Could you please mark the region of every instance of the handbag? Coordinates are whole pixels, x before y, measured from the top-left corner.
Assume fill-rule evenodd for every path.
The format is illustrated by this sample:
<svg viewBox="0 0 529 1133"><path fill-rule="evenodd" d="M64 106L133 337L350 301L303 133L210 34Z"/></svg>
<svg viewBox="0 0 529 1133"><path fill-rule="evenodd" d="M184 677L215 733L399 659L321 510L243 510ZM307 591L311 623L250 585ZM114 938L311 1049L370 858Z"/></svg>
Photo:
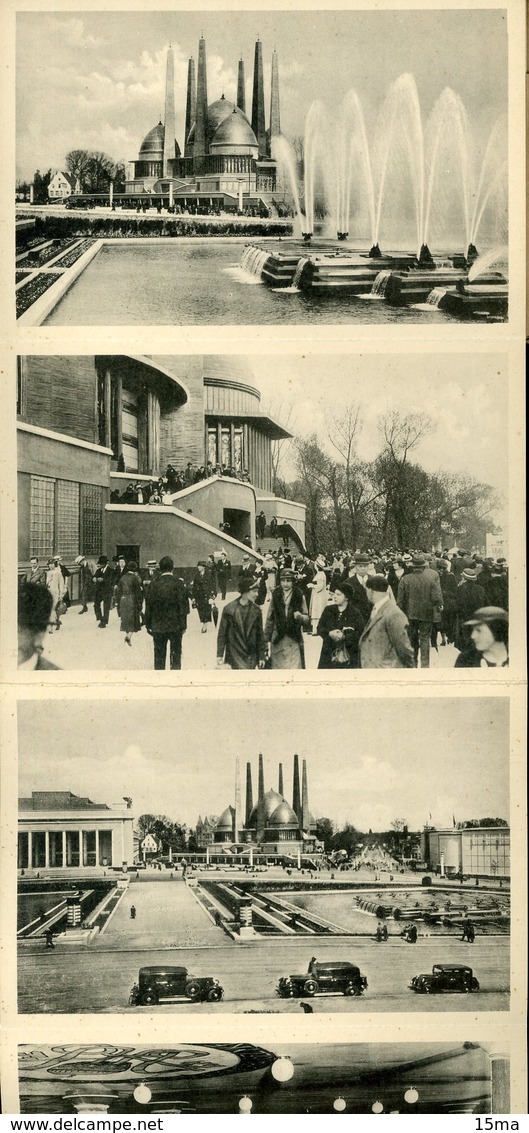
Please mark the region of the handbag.
<svg viewBox="0 0 529 1133"><path fill-rule="evenodd" d="M340 643L333 651L331 657L331 664L334 666L340 666L340 667L348 665L350 661L350 656L349 652L343 643Z"/></svg>
<svg viewBox="0 0 529 1133"><path fill-rule="evenodd" d="M219 615L219 611L217 605L213 602L211 605L211 610L214 626L217 627Z"/></svg>
<svg viewBox="0 0 529 1133"><path fill-rule="evenodd" d="M60 600L56 608L56 612L58 616L64 615L67 610L67 606L64 600Z"/></svg>

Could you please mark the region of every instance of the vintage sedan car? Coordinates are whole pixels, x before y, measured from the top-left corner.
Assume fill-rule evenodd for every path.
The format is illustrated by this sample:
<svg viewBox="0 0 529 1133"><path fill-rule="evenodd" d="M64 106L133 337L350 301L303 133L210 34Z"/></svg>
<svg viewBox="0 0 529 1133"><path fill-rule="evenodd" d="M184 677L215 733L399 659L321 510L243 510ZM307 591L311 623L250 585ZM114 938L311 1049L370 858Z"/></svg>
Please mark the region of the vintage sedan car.
<svg viewBox="0 0 529 1133"><path fill-rule="evenodd" d="M317 962L313 957L306 973L281 977L276 990L278 995L283 998L302 996L310 997L334 993L342 993L347 996L361 996L368 985L367 978L360 973L360 969L350 962L340 961Z"/></svg>
<svg viewBox="0 0 529 1133"><path fill-rule="evenodd" d="M155 1005L163 1001L184 998L194 1002L206 1001L214 1004L222 999L224 991L218 980L211 977L199 977L189 974L187 968L183 967L161 965L144 967L139 970L138 982L134 984L129 997L129 1005L134 1006L139 1005L144 1006Z"/></svg>
<svg viewBox="0 0 529 1133"><path fill-rule="evenodd" d="M461 992L466 993L478 991L480 986L470 967L464 965L448 964L435 964L431 973L421 974L413 977L409 987L417 993L427 994L445 992Z"/></svg>

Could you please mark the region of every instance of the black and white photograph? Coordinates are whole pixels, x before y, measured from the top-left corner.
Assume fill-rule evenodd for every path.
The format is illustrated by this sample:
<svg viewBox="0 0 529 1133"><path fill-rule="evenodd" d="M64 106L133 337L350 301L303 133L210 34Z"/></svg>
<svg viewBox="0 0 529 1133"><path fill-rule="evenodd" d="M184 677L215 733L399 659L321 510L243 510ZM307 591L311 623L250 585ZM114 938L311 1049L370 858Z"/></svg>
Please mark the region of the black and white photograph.
<svg viewBox="0 0 529 1133"><path fill-rule="evenodd" d="M19 670L172 670L231 671L314 670L347 674L352 670L496 669L508 666L509 567L508 516L507 358L494 353L408 354L319 355L29 356L18 359L18 504Z"/></svg>
<svg viewBox="0 0 529 1133"><path fill-rule="evenodd" d="M221 1013L327 1014L497 1012L508 1011L510 960L509 702L506 697L385 698L360 699L148 700L24 700L19 703L18 965L20 1013Z"/></svg>
<svg viewBox="0 0 529 1133"><path fill-rule="evenodd" d="M159 1114L270 1114L293 1113L326 1114L480 1114L509 1112L509 1055L505 1045L470 1041L457 1043L424 1042L386 1043L274 1043L272 1049L252 1043L183 1043L162 1045L114 1044L22 1045L18 1050L20 1113L90 1114L117 1113L138 1117Z"/></svg>
<svg viewBox="0 0 529 1133"><path fill-rule="evenodd" d="M508 120L507 9L473 7L461 9L282 12L277 11L143 12L134 11L18 12L16 34L17 104L16 137L16 310L21 326L320 324L413 325L430 330L433 325L505 322L508 308Z"/></svg>

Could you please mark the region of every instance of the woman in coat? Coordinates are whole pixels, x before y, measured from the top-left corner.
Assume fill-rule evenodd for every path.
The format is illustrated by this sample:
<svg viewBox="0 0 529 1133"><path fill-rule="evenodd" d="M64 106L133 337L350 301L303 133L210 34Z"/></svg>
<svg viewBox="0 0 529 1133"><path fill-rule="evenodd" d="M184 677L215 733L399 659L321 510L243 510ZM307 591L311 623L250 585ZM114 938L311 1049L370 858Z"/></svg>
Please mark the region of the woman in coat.
<svg viewBox="0 0 529 1133"><path fill-rule="evenodd" d="M283 568L279 575L279 585L272 591L265 629L265 640L270 644L270 663L272 669L305 669L303 638L303 628L310 627L310 618L302 591L294 585L296 576L295 572L289 568Z"/></svg>
<svg viewBox="0 0 529 1133"><path fill-rule="evenodd" d="M322 614L328 603L328 598L327 577L325 571L325 560L322 556L318 556L315 561L315 574L311 583L308 584L312 592L310 602L310 614L312 625L312 633L315 637L318 633L318 625Z"/></svg>
<svg viewBox="0 0 529 1133"><path fill-rule="evenodd" d="M141 630L141 614L143 602L143 589L138 570L138 566L135 562L129 561L117 585L115 594L117 607L120 618L120 630L125 633L125 644L132 646L131 635Z"/></svg>
<svg viewBox="0 0 529 1133"><path fill-rule="evenodd" d="M207 570L207 565L205 561L199 561L197 565L197 570L191 584L191 595L192 601L197 610L201 626L201 632L206 634L208 625L212 620L212 608L216 595L216 589L214 588L211 576Z"/></svg>
<svg viewBox="0 0 529 1133"><path fill-rule="evenodd" d="M318 669L355 669L360 667L359 654L359 639L366 621L359 609L352 600L352 593L346 582L336 586L333 595L333 602L324 609L319 621L317 631L323 640Z"/></svg>

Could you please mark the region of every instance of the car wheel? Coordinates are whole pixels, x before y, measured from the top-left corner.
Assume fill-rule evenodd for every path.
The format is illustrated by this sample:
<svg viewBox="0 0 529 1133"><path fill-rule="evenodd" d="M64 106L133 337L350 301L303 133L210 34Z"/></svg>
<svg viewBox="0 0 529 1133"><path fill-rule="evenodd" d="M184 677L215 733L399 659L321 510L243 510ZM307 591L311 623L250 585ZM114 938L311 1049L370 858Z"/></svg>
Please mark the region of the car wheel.
<svg viewBox="0 0 529 1133"><path fill-rule="evenodd" d="M141 1004L146 1006L158 1004L158 997L154 991L147 991L142 994L141 1000Z"/></svg>
<svg viewBox="0 0 529 1133"><path fill-rule="evenodd" d="M358 990L353 983L349 983L351 984L346 985L344 989L344 996L354 996L359 994Z"/></svg>
<svg viewBox="0 0 529 1133"><path fill-rule="evenodd" d="M222 990L219 988L211 988L208 992L206 997L208 1002L217 1002L221 1000L222 996Z"/></svg>
<svg viewBox="0 0 529 1133"><path fill-rule="evenodd" d="M474 978L471 989L473 991L477 991L480 989L480 985L478 980Z"/></svg>
<svg viewBox="0 0 529 1133"><path fill-rule="evenodd" d="M314 996L318 988L317 982L312 979L307 979L303 986L303 992L308 996Z"/></svg>
<svg viewBox="0 0 529 1133"><path fill-rule="evenodd" d="M185 993L186 997L195 1002L199 1000L201 992L200 985L196 982L191 982L186 985L185 989Z"/></svg>

